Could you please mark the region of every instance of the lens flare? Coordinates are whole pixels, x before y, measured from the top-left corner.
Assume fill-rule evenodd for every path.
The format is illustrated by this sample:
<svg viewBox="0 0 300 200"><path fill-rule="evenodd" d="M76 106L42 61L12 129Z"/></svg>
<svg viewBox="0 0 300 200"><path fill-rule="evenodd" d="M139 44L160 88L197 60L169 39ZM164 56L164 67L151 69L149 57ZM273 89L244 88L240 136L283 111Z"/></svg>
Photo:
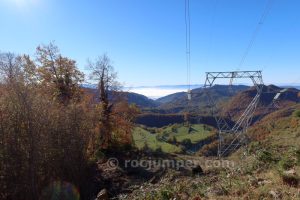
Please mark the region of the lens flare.
<svg viewBox="0 0 300 200"><path fill-rule="evenodd" d="M67 182L57 181L52 182L47 188L43 190L41 199L45 199L58 200L62 199L71 200L79 200L80 198L80 194L78 188L72 184Z"/></svg>

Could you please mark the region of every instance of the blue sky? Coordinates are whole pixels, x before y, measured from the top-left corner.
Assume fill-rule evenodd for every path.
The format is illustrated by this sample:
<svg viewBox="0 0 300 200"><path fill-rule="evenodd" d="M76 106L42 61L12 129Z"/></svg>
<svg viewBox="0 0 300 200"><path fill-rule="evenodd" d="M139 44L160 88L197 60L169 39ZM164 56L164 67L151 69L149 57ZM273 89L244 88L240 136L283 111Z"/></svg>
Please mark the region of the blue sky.
<svg viewBox="0 0 300 200"><path fill-rule="evenodd" d="M64 55L76 60L80 69L85 71L86 61L106 52L113 61L114 67L118 72L120 81L128 86L186 84L184 4L184 0L88 0L84 1L64 0L0 0L0 50L34 55L35 49L38 44L54 41L59 47ZM206 71L227 71L236 70L268 0L190 0L191 16L191 83L196 84L204 84L204 76ZM265 83L285 84L290 83L300 83L300 38L300 0L274 0L273 6L261 29L249 54L241 70L252 70L263 69Z"/></svg>

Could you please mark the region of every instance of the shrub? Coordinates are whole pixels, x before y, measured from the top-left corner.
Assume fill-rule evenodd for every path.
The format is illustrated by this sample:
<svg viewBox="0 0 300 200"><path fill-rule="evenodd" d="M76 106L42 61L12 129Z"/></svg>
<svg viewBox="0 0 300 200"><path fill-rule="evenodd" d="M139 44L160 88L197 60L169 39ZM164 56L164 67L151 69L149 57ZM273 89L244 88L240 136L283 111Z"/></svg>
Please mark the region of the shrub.
<svg viewBox="0 0 300 200"><path fill-rule="evenodd" d="M156 140L159 141L163 140L162 139L161 136L157 134L156 136Z"/></svg>
<svg viewBox="0 0 300 200"><path fill-rule="evenodd" d="M99 149L98 149L95 154L95 158L96 160L100 160L104 158L105 156L105 154Z"/></svg>
<svg viewBox="0 0 300 200"><path fill-rule="evenodd" d="M295 110L297 111L294 111L293 116L294 114L294 117L300 118L300 110Z"/></svg>
<svg viewBox="0 0 300 200"><path fill-rule="evenodd" d="M177 133L177 128L176 127L172 127L172 130L171 128L172 132Z"/></svg>
<svg viewBox="0 0 300 200"><path fill-rule="evenodd" d="M168 139L168 143L175 144L177 143L177 138L174 136L173 136Z"/></svg>
<svg viewBox="0 0 300 200"><path fill-rule="evenodd" d="M258 154L258 160L260 160L262 162L266 163L270 163L276 160L273 155L270 151L265 150L263 151Z"/></svg>
<svg viewBox="0 0 300 200"><path fill-rule="evenodd" d="M189 135L194 129L190 126L188 126L188 131L187 131Z"/></svg>
<svg viewBox="0 0 300 200"><path fill-rule="evenodd" d="M290 186L297 187L300 181L300 179L298 175L290 174L282 174L281 177L282 175L282 179L284 183Z"/></svg>
<svg viewBox="0 0 300 200"><path fill-rule="evenodd" d="M157 146L159 147L154 151L157 153L162 153L163 151L161 146Z"/></svg>
<svg viewBox="0 0 300 200"><path fill-rule="evenodd" d="M154 128L151 128L147 130L152 134L154 134L158 131Z"/></svg>
<svg viewBox="0 0 300 200"><path fill-rule="evenodd" d="M300 148L296 150L296 152L297 164L300 165Z"/></svg>
<svg viewBox="0 0 300 200"><path fill-rule="evenodd" d="M199 154L199 155L204 156L213 156L217 155L218 147L218 143L216 140L211 143L206 145L205 145L200 149Z"/></svg>
<svg viewBox="0 0 300 200"><path fill-rule="evenodd" d="M178 124L174 124L171 129L173 131L171 132L177 133L177 132L180 127L180 125Z"/></svg>
<svg viewBox="0 0 300 200"><path fill-rule="evenodd" d="M174 195L170 190L164 189L160 191L160 199L165 200L173 199Z"/></svg>
<svg viewBox="0 0 300 200"><path fill-rule="evenodd" d="M149 147L147 142L144 142L144 145L142 149L141 150L145 152L151 152L151 151L150 147Z"/></svg>
<svg viewBox="0 0 300 200"><path fill-rule="evenodd" d="M183 140L182 140L181 144L186 145L184 146L188 146L192 144L191 139L187 138Z"/></svg>
<svg viewBox="0 0 300 200"><path fill-rule="evenodd" d="M211 127L205 124L204 123L203 128L204 130L211 131L213 130Z"/></svg>
<svg viewBox="0 0 300 200"><path fill-rule="evenodd" d="M252 153L256 152L260 147L261 146L260 142L255 142L257 141L250 143L249 148L249 152Z"/></svg>
<svg viewBox="0 0 300 200"><path fill-rule="evenodd" d="M296 164L294 159L293 159L289 157L286 156L282 158L279 162L280 163L278 163L281 169L286 170L290 169Z"/></svg>

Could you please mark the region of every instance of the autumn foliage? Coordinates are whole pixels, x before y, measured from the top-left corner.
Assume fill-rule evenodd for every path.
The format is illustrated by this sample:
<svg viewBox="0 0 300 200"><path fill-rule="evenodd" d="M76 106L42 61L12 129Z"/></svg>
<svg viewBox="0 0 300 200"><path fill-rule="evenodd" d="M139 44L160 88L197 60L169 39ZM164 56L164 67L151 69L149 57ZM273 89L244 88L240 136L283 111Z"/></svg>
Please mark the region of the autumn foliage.
<svg viewBox="0 0 300 200"><path fill-rule="evenodd" d="M90 199L92 192L88 190L91 178L92 168L91 162L96 150L102 149L101 145L105 139L106 149L116 145L131 144L131 134L132 122L137 111L135 107L129 105L124 98L113 102L109 99L95 101L93 97L80 87L84 80L84 74L77 69L76 61L61 55L58 48L53 44L39 46L36 51L34 59L27 55L18 55L7 53L0 53L0 199L27 199L34 200L41 199L41 195L47 193L47 187L58 181L72 183L80 192L81 199ZM110 110L104 110L108 108L103 106L103 104L107 104ZM103 83L99 82L98 85L100 90ZM107 93L109 88L102 88ZM106 112L107 116L102 114Z"/></svg>

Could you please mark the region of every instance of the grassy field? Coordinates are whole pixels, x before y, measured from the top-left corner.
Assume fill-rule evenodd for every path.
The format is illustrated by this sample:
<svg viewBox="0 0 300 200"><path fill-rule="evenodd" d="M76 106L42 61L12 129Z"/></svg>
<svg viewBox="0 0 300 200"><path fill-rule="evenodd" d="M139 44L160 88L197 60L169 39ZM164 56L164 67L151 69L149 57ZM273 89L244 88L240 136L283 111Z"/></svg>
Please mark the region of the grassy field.
<svg viewBox="0 0 300 200"><path fill-rule="evenodd" d="M169 153L177 153L182 151L182 147L181 142L187 141L193 144L205 139L213 134L213 128L205 125L197 124L188 126L183 124L176 124L157 129L155 128L137 127L134 129L133 136L134 141L137 148L142 149L147 145L150 149L154 151L160 149L164 152Z"/></svg>
<svg viewBox="0 0 300 200"><path fill-rule="evenodd" d="M154 151L160 148L161 148L163 152L169 152L167 153L181 152L181 148L175 145L162 141L158 141L156 138L156 134L153 134L146 130L142 128L138 127L134 128L133 137L136 147L140 149L144 148L146 144L151 150L153 150Z"/></svg>
<svg viewBox="0 0 300 200"><path fill-rule="evenodd" d="M175 125L165 128L165 130L161 133L159 133L159 134L164 136L169 139L174 136L175 136L177 141L180 142L181 142L186 139L190 139L192 143L196 143L202 140L207 138L207 137L212 135L212 128L201 124L197 124L189 126L179 125Z"/></svg>

